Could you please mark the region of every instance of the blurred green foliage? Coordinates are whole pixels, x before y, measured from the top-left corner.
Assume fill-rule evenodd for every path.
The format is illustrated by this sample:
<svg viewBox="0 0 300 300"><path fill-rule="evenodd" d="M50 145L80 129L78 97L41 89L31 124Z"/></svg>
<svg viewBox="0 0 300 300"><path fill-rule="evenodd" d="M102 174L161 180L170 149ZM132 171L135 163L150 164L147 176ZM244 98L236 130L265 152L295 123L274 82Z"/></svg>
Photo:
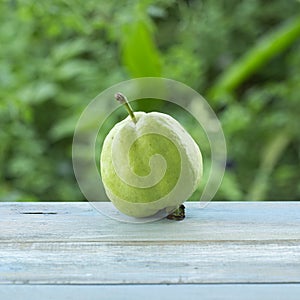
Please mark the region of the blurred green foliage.
<svg viewBox="0 0 300 300"><path fill-rule="evenodd" d="M71 159L72 138L76 122L85 106L100 92L114 84L130 78L146 76L162 76L180 81L199 91L206 98L221 120L226 137L228 149L228 160L226 173L221 187L215 198L219 200L300 200L300 132L299 127L300 105L300 1L226 0L185 0L99 1L55 0L49 1L19 0L5 0L0 2L0 171L0 200L5 201L78 201L83 199L74 177ZM205 139L193 120L177 108L158 102L136 104L137 109L165 111L177 117L200 144L205 156L209 154L209 147L204 143ZM126 115L118 109L120 113L109 118L106 130ZM195 195L199 197L200 189Z"/></svg>

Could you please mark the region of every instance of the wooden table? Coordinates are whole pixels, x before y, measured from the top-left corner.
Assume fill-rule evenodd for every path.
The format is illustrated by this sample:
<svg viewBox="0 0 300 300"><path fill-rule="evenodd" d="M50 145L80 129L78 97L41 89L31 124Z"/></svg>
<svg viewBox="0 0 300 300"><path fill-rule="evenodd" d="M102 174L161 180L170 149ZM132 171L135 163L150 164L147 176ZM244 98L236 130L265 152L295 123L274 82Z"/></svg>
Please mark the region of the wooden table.
<svg viewBox="0 0 300 300"><path fill-rule="evenodd" d="M300 299L300 202L211 202L205 209L201 209L198 203L186 203L186 220L178 222L165 219L152 223L142 224L122 223L104 216L97 211L88 203L0 203L0 300L23 299L173 299Z"/></svg>

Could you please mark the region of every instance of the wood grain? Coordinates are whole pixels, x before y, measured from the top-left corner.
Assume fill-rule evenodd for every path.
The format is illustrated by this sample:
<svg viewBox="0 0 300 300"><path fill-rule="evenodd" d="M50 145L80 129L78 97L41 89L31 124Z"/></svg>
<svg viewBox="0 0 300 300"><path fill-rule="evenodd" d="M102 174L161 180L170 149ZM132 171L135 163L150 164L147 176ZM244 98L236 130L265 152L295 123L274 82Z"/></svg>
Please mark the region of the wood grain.
<svg viewBox="0 0 300 300"><path fill-rule="evenodd" d="M87 203L0 203L0 283L5 284L17 283L22 284L142 284L266 283L300 283L300 203L290 202L279 202L249 203L235 202L227 203L215 202L202 210L197 203L186 203L187 218L181 223L164 219L153 223L141 224L124 223L105 217Z"/></svg>
<svg viewBox="0 0 300 300"><path fill-rule="evenodd" d="M97 300L101 299L112 300L123 299L121 300L147 299L182 300L182 299L197 300L256 300L260 299L267 300L299 300L300 290L300 285L296 284L230 284L226 285L220 284L212 284L190 285L183 284L179 285L58 285L0 285L0 290L1 300L25 300L23 299L38 300L44 299L51 300L63 299L90 300Z"/></svg>

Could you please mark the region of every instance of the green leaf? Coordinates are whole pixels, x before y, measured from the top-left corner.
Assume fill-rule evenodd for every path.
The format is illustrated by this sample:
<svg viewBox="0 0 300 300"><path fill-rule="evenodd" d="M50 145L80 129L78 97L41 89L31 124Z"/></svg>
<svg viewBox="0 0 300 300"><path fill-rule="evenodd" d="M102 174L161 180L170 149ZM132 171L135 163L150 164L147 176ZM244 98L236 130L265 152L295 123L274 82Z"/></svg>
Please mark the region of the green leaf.
<svg viewBox="0 0 300 300"><path fill-rule="evenodd" d="M249 189L248 196L247 194L246 200L257 201L267 200L266 199L267 190L269 186L268 184L269 178L273 170L277 163L284 153L285 150L291 141L291 137L286 130L282 130L275 135L273 137L266 145L264 150L263 150L259 169L258 169L252 185Z"/></svg>
<svg viewBox="0 0 300 300"><path fill-rule="evenodd" d="M76 124L79 118L79 116L78 114L74 114L64 119L60 120L52 127L50 131L50 135L51 139L55 141L67 137L72 136L74 132Z"/></svg>
<svg viewBox="0 0 300 300"><path fill-rule="evenodd" d="M129 22L123 25L122 35L121 40L121 52L122 62L131 76L134 77L161 76L161 60L160 55L154 41L153 31L151 29L145 16L136 20L132 20Z"/></svg>
<svg viewBox="0 0 300 300"><path fill-rule="evenodd" d="M300 35L300 15L295 18L287 21L282 24L274 31L267 34L259 41L235 63L222 74L209 92L209 98L216 98L222 95L230 93L240 85L244 81L254 73L265 65L268 61L291 45Z"/></svg>

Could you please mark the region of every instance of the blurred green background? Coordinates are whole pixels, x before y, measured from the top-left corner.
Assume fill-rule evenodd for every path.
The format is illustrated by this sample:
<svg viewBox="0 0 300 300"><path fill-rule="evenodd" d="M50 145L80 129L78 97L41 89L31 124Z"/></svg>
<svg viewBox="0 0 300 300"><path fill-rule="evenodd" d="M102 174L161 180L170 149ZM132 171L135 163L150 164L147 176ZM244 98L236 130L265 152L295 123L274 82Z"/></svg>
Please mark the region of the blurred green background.
<svg viewBox="0 0 300 300"><path fill-rule="evenodd" d="M3 0L0 5L0 171L0 201L79 201L84 199L75 180L72 167L71 152L74 127L84 107L101 91L121 81L136 77L151 76L162 76L180 81L192 87L205 97L221 120L227 141L228 157L226 173L215 200L300 200L300 125L300 2L295 0L206 0L200 1L149 0L137 1L55 0L49 1L19 0ZM161 103L157 107L149 102L139 107L148 110L168 110L172 116L173 108L167 108ZM180 120L196 139L198 134L192 121ZM120 110L120 114L110 118L110 127L121 118L125 117L126 112Z"/></svg>

